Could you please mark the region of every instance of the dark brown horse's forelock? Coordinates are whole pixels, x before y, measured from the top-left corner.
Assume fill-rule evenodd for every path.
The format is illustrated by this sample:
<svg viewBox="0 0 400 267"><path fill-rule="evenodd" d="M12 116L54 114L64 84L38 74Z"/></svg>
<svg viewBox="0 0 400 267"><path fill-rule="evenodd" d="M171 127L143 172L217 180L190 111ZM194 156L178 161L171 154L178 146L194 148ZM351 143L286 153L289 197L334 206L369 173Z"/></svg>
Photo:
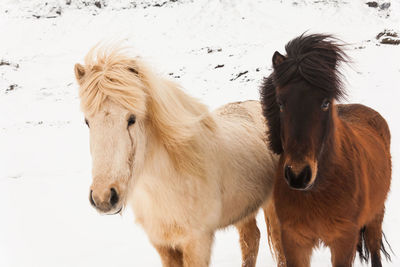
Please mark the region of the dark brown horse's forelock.
<svg viewBox="0 0 400 267"><path fill-rule="evenodd" d="M346 63L349 62L349 58L343 50L343 45L337 43L339 40L330 35L317 34L307 35L303 34L289 42L285 47L287 55L282 63L274 67L273 80L275 86L283 87L289 83L298 80L303 80L310 84L315 89L323 90L327 97L338 99L344 98L346 94L342 82L342 76L339 67L342 62Z"/></svg>

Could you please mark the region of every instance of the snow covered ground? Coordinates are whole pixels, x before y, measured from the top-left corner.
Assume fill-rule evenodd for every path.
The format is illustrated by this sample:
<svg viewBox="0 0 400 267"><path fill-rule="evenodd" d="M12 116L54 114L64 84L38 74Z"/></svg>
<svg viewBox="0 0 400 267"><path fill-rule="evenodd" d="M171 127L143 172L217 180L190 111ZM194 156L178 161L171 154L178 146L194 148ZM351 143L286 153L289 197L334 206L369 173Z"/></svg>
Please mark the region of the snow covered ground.
<svg viewBox="0 0 400 267"><path fill-rule="evenodd" d="M270 73L272 53L276 50L284 52L284 43L305 31L332 33L349 43L348 52L355 63L345 69L349 94L348 102L359 102L375 108L388 120L392 133L393 177L392 188L387 204L384 229L394 251L400 255L400 216L398 204L400 200L400 46L381 44L375 36L386 29L400 33L400 2L396 0L377 1L378 7L370 7L362 0L287 0L143 0L139 1L49 0L1 0L0 7L0 204L0 266L10 267L87 266L160 266L160 260L141 228L133 223L133 214L128 210L121 216L99 216L88 202L88 189L91 182L88 132L80 112L76 84L73 73L73 64L82 61L89 48L101 40L120 40L136 49L137 53L145 58L162 74L182 84L189 93L199 98L211 108L232 101L258 98L258 88L261 78ZM233 227L216 234L211 266L240 266L240 252L237 233ZM266 231L261 215L258 221L262 234L258 266L275 266L265 240ZM329 250L322 248L314 252L313 266L330 266ZM393 257L393 261L384 266L400 266L400 256ZM362 266L357 259L356 266Z"/></svg>

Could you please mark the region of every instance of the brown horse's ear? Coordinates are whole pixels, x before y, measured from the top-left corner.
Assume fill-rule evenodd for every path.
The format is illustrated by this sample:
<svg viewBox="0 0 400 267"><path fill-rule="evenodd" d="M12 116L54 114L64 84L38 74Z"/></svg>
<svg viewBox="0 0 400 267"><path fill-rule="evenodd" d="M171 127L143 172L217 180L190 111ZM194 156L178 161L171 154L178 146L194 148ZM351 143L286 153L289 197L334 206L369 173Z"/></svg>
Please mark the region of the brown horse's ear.
<svg viewBox="0 0 400 267"><path fill-rule="evenodd" d="M74 70L76 78L78 82L79 83L80 83L85 74L85 69L81 64L77 63L78 64L75 64Z"/></svg>
<svg viewBox="0 0 400 267"><path fill-rule="evenodd" d="M285 61L286 57L285 57L282 55L277 51L275 51L275 52L272 59L273 66L274 68L279 65L283 62Z"/></svg>

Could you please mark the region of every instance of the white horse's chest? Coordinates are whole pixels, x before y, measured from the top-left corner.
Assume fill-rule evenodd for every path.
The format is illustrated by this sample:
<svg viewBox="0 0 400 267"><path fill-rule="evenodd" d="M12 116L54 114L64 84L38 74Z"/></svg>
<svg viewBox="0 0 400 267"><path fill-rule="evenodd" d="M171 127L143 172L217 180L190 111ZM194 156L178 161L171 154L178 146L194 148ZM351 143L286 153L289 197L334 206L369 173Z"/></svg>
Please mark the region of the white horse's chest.
<svg viewBox="0 0 400 267"><path fill-rule="evenodd" d="M160 190L164 186L161 184L151 183L145 182L143 178L142 181L138 181L133 190L130 203L132 207L135 214L136 219L139 223L148 225L152 222L159 220L159 217L163 217L167 221L171 218L170 213L166 211L171 205L175 204L174 197L167 193L168 189Z"/></svg>
<svg viewBox="0 0 400 267"><path fill-rule="evenodd" d="M210 226L214 224L218 224L219 216L218 212L219 208L219 201L212 201L212 199L200 194L197 190L204 191L204 187L200 190L199 185L196 186L188 181L182 183L162 180L162 178L148 177L141 177L139 181L134 185L129 203L133 210L136 220L144 229L153 243L163 244L164 243L179 243L187 235L191 228L196 227L199 223L204 227ZM215 211L210 214L210 209Z"/></svg>
<svg viewBox="0 0 400 267"><path fill-rule="evenodd" d="M144 229L152 242L158 244L166 242L169 243L179 237L175 236L171 239L171 234L168 233L166 229L169 225L173 224L173 219L172 214L167 212L168 203L166 203L154 189L150 190L144 183L138 183L133 191L132 197L130 203L134 213L136 220ZM174 205L171 202L170 205ZM166 202L172 201L170 200Z"/></svg>

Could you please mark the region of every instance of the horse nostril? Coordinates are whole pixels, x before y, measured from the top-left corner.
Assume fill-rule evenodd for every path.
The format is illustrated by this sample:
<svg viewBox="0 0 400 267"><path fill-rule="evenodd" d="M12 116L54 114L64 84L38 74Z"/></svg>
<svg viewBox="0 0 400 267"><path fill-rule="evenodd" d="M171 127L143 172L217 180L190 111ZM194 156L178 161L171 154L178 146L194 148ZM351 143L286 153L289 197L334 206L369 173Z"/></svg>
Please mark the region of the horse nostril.
<svg viewBox="0 0 400 267"><path fill-rule="evenodd" d="M118 195L115 189L113 188L111 188L110 202L111 206L114 206L118 203L119 199Z"/></svg>
<svg viewBox="0 0 400 267"><path fill-rule="evenodd" d="M90 190L89 200L92 206L96 207L96 205L93 199L92 192L93 194L93 190Z"/></svg>
<svg viewBox="0 0 400 267"><path fill-rule="evenodd" d="M284 169L285 178L286 178L288 182L289 180L289 182L295 178L295 175L292 170L291 166L287 165L286 165Z"/></svg>
<svg viewBox="0 0 400 267"><path fill-rule="evenodd" d="M306 186L310 181L311 179L312 173L311 169L309 165L307 165L302 171L299 175L298 178L302 180L304 185Z"/></svg>

